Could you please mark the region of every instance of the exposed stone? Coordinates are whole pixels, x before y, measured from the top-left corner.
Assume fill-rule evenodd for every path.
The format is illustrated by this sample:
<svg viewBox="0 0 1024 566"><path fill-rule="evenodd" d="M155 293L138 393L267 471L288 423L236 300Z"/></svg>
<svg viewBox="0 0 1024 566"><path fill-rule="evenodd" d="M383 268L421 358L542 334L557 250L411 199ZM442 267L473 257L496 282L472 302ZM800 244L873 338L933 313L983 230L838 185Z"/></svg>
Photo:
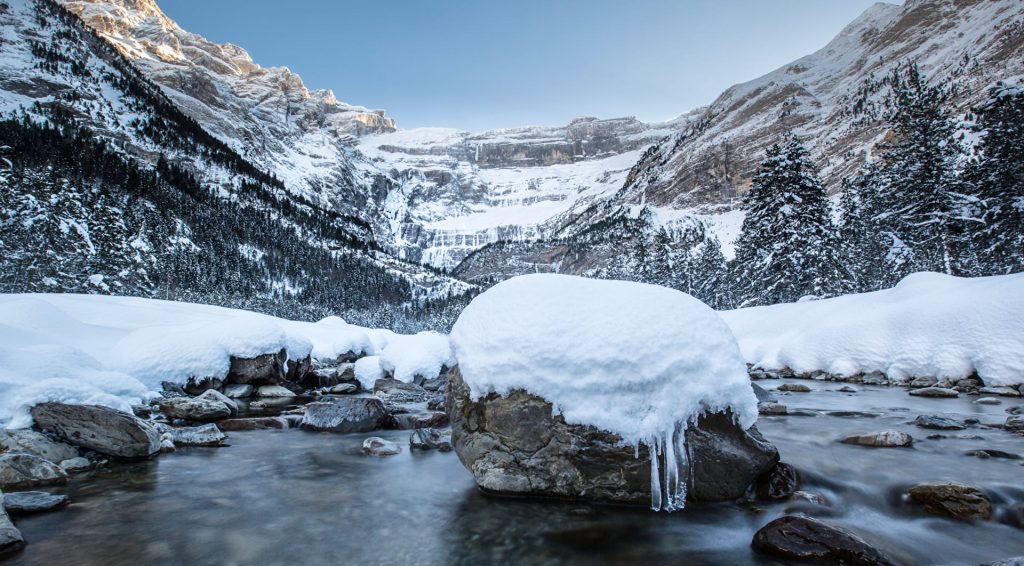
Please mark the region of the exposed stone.
<svg viewBox="0 0 1024 566"><path fill-rule="evenodd" d="M252 385L246 384L230 384L225 386L224 391L225 396L232 399L247 398L253 396L255 389Z"/></svg>
<svg viewBox="0 0 1024 566"><path fill-rule="evenodd" d="M977 391L983 395L995 395L1007 397L1020 397L1021 393L1016 389L1005 386L995 386L991 387L982 387Z"/></svg>
<svg viewBox="0 0 1024 566"><path fill-rule="evenodd" d="M256 395L262 398L288 398L297 396L294 392L287 388L279 385L264 385L257 388Z"/></svg>
<svg viewBox="0 0 1024 566"><path fill-rule="evenodd" d="M769 523L755 533L751 545L756 552L790 561L825 564L841 564L853 566L895 564L891 559L852 532L809 517L799 516L784 516Z"/></svg>
<svg viewBox="0 0 1024 566"><path fill-rule="evenodd" d="M1024 405L1017 405L1019 406L1009 407L1005 409L1005 412L1011 415L1024 415Z"/></svg>
<svg viewBox="0 0 1024 566"><path fill-rule="evenodd" d="M913 486L908 492L909 500L919 506L926 512L930 514L944 516L962 520L987 520L991 518L993 509L990 499L980 490L975 487L949 482L924 483Z"/></svg>
<svg viewBox="0 0 1024 566"><path fill-rule="evenodd" d="M164 397L181 397L189 395L184 390L181 385L175 382L167 381L161 381L161 387L162 393Z"/></svg>
<svg viewBox="0 0 1024 566"><path fill-rule="evenodd" d="M0 452L22 452L32 454L53 462L58 462L77 457L79 452L74 446L54 440L48 436L39 432L31 430L19 430L7 431L0 428Z"/></svg>
<svg viewBox="0 0 1024 566"><path fill-rule="evenodd" d="M216 424L209 423L203 425L192 427L183 427L173 428L165 425L161 428L161 432L170 434L171 439L176 446L222 446L227 437L218 427Z"/></svg>
<svg viewBox="0 0 1024 566"><path fill-rule="evenodd" d="M303 383L307 380L307 376L313 371L312 357L308 355L304 358L295 360L289 359L286 364L287 369L286 376L286 380L295 383Z"/></svg>
<svg viewBox="0 0 1024 566"><path fill-rule="evenodd" d="M238 405L234 400L216 390L211 389L204 392L196 398L220 402L227 406L233 416L237 414L239 409Z"/></svg>
<svg viewBox="0 0 1024 566"><path fill-rule="evenodd" d="M396 455L401 452L401 448L395 443L379 437L369 437L364 440L362 444L362 449L365 454L376 456L385 456Z"/></svg>
<svg viewBox="0 0 1024 566"><path fill-rule="evenodd" d="M791 392L809 392L812 390L806 385L802 384L784 383L777 388L778 391Z"/></svg>
<svg viewBox="0 0 1024 566"><path fill-rule="evenodd" d="M758 404L758 408L759 414L765 416L786 415L788 411L787 406L782 404L773 402L763 402Z"/></svg>
<svg viewBox="0 0 1024 566"><path fill-rule="evenodd" d="M189 377L181 389L188 395L196 396L201 394L206 391L220 389L223 385L223 380L219 377L202 377L204 378Z"/></svg>
<svg viewBox="0 0 1024 566"><path fill-rule="evenodd" d="M24 540L20 532L11 521L7 513L3 509L3 501L7 496L0 491L0 559L8 557L18 552L24 548L25 544Z"/></svg>
<svg viewBox="0 0 1024 566"><path fill-rule="evenodd" d="M274 354L265 354L250 358L243 358L231 357L229 371L227 377L229 383L257 385L278 384L285 380L286 376L285 364L288 358L286 349Z"/></svg>
<svg viewBox="0 0 1024 566"><path fill-rule="evenodd" d="M176 451L176 445L174 444L173 437L170 433L162 433L160 440L160 453L171 453Z"/></svg>
<svg viewBox="0 0 1024 566"><path fill-rule="evenodd" d="M44 512L65 506L69 501L66 495L55 495L38 491L25 491L2 494L2 508L13 516Z"/></svg>
<svg viewBox="0 0 1024 566"><path fill-rule="evenodd" d="M431 398L427 403L427 409L433 411L445 411L445 397L443 393L441 393Z"/></svg>
<svg viewBox="0 0 1024 566"><path fill-rule="evenodd" d="M800 488L800 476L795 467L787 463L779 462L773 468L759 476L755 484L755 490L758 498L764 500L782 500L790 497Z"/></svg>
<svg viewBox="0 0 1024 566"><path fill-rule="evenodd" d="M87 471L93 468L95 464L86 458L80 456L59 462L59 466L67 473L72 474Z"/></svg>
<svg viewBox="0 0 1024 566"><path fill-rule="evenodd" d="M300 427L308 430L338 432L342 433L353 432L366 432L378 429L383 425L387 417L384 405L379 399L363 397L338 397L325 401L314 402L307 405L307 410L300 423Z"/></svg>
<svg viewBox="0 0 1024 566"><path fill-rule="evenodd" d="M201 422L212 421L226 418L231 415L231 410L227 405L220 401L203 398L172 398L161 400L159 406L161 411L170 418L182 419L188 421Z"/></svg>
<svg viewBox="0 0 1024 566"><path fill-rule="evenodd" d="M919 415L914 422L916 426L927 429L942 430L961 430L967 427L960 421L953 418L940 415Z"/></svg>
<svg viewBox="0 0 1024 566"><path fill-rule="evenodd" d="M937 378L929 376L923 376L921 377L917 377L913 379L909 382L910 387L915 388L926 388L935 386L938 382Z"/></svg>
<svg viewBox="0 0 1024 566"><path fill-rule="evenodd" d="M341 395L357 393L360 389L359 386L353 383L340 383L324 390L328 394Z"/></svg>
<svg viewBox="0 0 1024 566"><path fill-rule="evenodd" d="M751 387L754 392L758 402L763 403L776 402L777 398L773 394L762 387L754 383L751 383Z"/></svg>
<svg viewBox="0 0 1024 566"><path fill-rule="evenodd" d="M243 431L273 429L284 429L289 428L287 420L280 417L257 417L253 418L238 418L219 421L217 424L220 430L225 431Z"/></svg>
<svg viewBox="0 0 1024 566"><path fill-rule="evenodd" d="M982 397L974 401L975 404L986 405L999 405L1003 403L1000 399L993 397Z"/></svg>
<svg viewBox="0 0 1024 566"><path fill-rule="evenodd" d="M951 398L958 397L959 393L953 389L938 387L924 387L926 388L913 389L909 391L909 394L915 396L935 398Z"/></svg>
<svg viewBox="0 0 1024 566"><path fill-rule="evenodd" d="M844 387L840 387L837 391L845 393L856 393L859 391L858 390L851 386L842 386Z"/></svg>
<svg viewBox="0 0 1024 566"><path fill-rule="evenodd" d="M420 428L414 430L410 437L410 445L411 449L424 450L436 449L442 452L452 451L451 436L451 431L441 431L431 428Z"/></svg>
<svg viewBox="0 0 1024 566"><path fill-rule="evenodd" d="M1019 432L1024 431L1024 415L1013 415L1007 418L1003 426L1006 430L1014 432Z"/></svg>
<svg viewBox="0 0 1024 566"><path fill-rule="evenodd" d="M887 384L888 380L885 374L879 371L873 371L866 374L862 377L861 382L866 385L882 385Z"/></svg>
<svg viewBox="0 0 1024 566"><path fill-rule="evenodd" d="M411 403L424 402L428 399L429 395L422 387L413 383L408 383L390 378L383 378L375 381L373 390L375 396L385 401L396 403Z"/></svg>
<svg viewBox="0 0 1024 566"><path fill-rule="evenodd" d="M90 449L108 456L131 459L149 457L159 450L160 435L152 426L131 414L106 407L89 405L69 405L58 403L42 403L32 408L31 412L37 428L46 432L50 432L70 443L82 448ZM162 402L171 401L164 398Z"/></svg>
<svg viewBox="0 0 1024 566"><path fill-rule="evenodd" d="M58 466L38 456L25 453L6 453L0 455L0 489L22 489L40 486L61 485L67 482L67 474Z"/></svg>
<svg viewBox="0 0 1024 566"><path fill-rule="evenodd" d="M852 435L842 438L841 443L870 447L910 447L914 441L909 434L899 431L883 431L861 435Z"/></svg>
<svg viewBox="0 0 1024 566"><path fill-rule="evenodd" d="M501 397L493 393L476 401L469 400L469 391L457 369L450 372L446 394L448 415L452 423L453 445L461 461L472 473L481 489L495 494L539 496L649 505L651 498L651 465L647 447L642 445L637 456L632 446L623 446L617 435L588 426L567 424L561 416L553 414L552 404L520 389ZM687 497L697 501L731 500L743 496L750 484L778 461L778 451L753 427L746 431L739 428L728 414L704 414L686 430L686 440L691 457L691 483Z"/></svg>

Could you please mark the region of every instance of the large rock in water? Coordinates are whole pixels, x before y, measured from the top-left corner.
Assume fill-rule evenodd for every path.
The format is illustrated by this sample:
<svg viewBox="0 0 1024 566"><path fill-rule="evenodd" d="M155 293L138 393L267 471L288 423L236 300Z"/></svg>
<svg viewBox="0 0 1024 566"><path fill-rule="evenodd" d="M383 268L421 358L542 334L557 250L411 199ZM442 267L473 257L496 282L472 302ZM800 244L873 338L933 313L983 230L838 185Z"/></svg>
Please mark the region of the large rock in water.
<svg viewBox="0 0 1024 566"><path fill-rule="evenodd" d="M890 564L895 564L892 560L853 533L812 518L799 516L785 516L771 522L755 533L751 545L756 552L796 562L871 566Z"/></svg>
<svg viewBox="0 0 1024 566"><path fill-rule="evenodd" d="M18 552L24 548L25 544L24 540L20 532L11 521L7 513L4 509L4 503L5 495L0 491L0 559L4 558Z"/></svg>
<svg viewBox="0 0 1024 566"><path fill-rule="evenodd" d="M129 459L146 458L158 452L160 445L160 434L155 428L131 414L107 407L90 405L70 405L59 403L42 403L32 408L31 412L37 428L45 432L50 432L72 444L110 456Z"/></svg>
<svg viewBox="0 0 1024 566"><path fill-rule="evenodd" d="M67 475L59 466L40 457L25 453L9 453L0 455L0 489L21 489L39 486L58 485L66 483Z"/></svg>
<svg viewBox="0 0 1024 566"><path fill-rule="evenodd" d="M452 444L461 461L473 474L479 487L487 492L502 495L551 497L646 505L651 502L651 463L647 447L641 446L638 456L633 446L623 446L615 434L589 426L567 424L560 415L554 415L550 402L518 389L506 396L490 395L474 402L459 370L455 368L450 373L447 386L447 410L452 426ZM706 414L685 433L691 457L688 499L696 501L732 500L741 497L756 478L774 466L779 458L777 450L753 427L745 431L735 424L729 414Z"/></svg>
<svg viewBox="0 0 1024 566"><path fill-rule="evenodd" d="M325 401L309 403L306 407L306 411L299 426L308 430L345 433L352 432L368 432L380 428L385 422L387 415L384 405L379 399L362 397L342 397Z"/></svg>

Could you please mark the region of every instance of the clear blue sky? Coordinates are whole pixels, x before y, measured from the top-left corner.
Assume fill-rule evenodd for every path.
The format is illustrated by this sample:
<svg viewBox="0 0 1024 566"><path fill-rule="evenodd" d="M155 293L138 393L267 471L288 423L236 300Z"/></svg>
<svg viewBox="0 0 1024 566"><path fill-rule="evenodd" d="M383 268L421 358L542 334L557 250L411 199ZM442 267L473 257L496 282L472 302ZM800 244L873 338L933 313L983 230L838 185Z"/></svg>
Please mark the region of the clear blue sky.
<svg viewBox="0 0 1024 566"><path fill-rule="evenodd" d="M387 110L401 127L446 126L473 130L526 125L558 125L583 114L607 117L634 115L646 121L665 120L712 101L724 88L756 77L821 47L874 0L337 0L157 0L164 11L184 28L218 42L231 42L246 48L261 66L287 66L302 76L308 88L331 88L341 101Z"/></svg>

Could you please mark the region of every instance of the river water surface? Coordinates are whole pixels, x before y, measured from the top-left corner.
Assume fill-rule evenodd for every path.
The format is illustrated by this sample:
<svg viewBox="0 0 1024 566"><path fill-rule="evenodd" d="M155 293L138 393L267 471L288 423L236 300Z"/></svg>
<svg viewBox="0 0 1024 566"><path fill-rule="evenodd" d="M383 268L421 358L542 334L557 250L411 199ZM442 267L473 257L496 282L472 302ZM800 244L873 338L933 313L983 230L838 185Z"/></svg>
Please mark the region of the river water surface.
<svg viewBox="0 0 1024 566"><path fill-rule="evenodd" d="M761 417L757 426L803 474L803 490L825 496L828 508L798 501L697 505L671 515L644 510L540 501L497 499L482 496L454 453L410 453L407 431L379 431L373 434L402 443L403 453L390 457L365 457L359 447L368 434L341 435L293 430L230 433L230 447L182 449L149 462L128 465L76 479L60 491L71 495L72 505L61 511L22 518L16 522L29 544L13 564L499 564L522 563L601 564L683 563L694 564L770 564L748 548L755 530L788 511L803 511L829 522L850 527L894 557L908 564L972 564L1024 554L1024 531L998 522L966 523L923 515L902 501L901 491L919 481L953 480L986 489L1000 511L1024 498L1024 469L1020 461L969 457L964 452L988 447L1024 456L1024 437L984 426L1005 421L1005 408L1023 401L1005 398L1000 406L974 405L975 398L929 399L910 397L903 389L859 386L855 395L836 391L842 384L800 381L816 390L810 393L776 394L791 410L806 409L809 416ZM907 431L916 439L913 449L876 449L839 444L840 436L891 429ZM939 413L978 418L982 423L962 431L927 431L911 424L916 415ZM833 411L863 411L875 416L830 416ZM770 390L783 381L759 382Z"/></svg>

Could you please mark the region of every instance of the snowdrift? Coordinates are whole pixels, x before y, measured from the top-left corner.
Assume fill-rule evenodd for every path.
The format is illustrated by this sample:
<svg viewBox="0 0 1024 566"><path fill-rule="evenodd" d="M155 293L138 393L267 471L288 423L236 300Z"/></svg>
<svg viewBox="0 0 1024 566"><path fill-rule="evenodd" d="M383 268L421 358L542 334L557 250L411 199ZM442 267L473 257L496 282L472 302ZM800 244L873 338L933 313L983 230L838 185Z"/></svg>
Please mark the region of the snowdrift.
<svg viewBox="0 0 1024 566"><path fill-rule="evenodd" d="M334 316L315 323L292 321L246 311L196 304L127 297L61 294L0 294L0 423L12 428L29 425L27 407L43 401L105 405L124 410L153 396L163 380L184 383L189 377L226 376L232 356L253 357L286 349L293 360L307 357L329 360L348 352L378 356L382 369L393 371L396 378L409 381L418 374L433 377L445 366L455 364L445 336L430 332L409 336L351 325Z"/></svg>
<svg viewBox="0 0 1024 566"><path fill-rule="evenodd" d="M797 372L821 370L844 376L881 370L892 379L903 380L919 376L942 378L964 378L976 372L987 386L1024 384L1024 274L976 278L961 278L935 273L916 273L906 277L892 289L820 300L741 309L723 312L722 316L735 334L746 361L764 369L789 368Z"/></svg>

